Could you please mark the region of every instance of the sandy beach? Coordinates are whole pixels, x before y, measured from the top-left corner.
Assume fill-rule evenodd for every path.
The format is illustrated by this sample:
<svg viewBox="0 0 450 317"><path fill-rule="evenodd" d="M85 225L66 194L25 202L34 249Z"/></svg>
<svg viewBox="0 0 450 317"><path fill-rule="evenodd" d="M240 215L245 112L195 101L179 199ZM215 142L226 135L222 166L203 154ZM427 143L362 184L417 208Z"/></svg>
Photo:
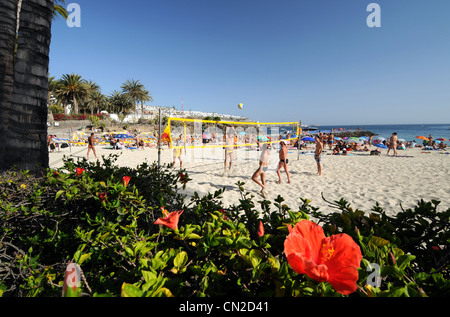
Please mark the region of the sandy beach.
<svg viewBox="0 0 450 317"><path fill-rule="evenodd" d="M404 209L413 207L421 199L428 201L433 199L441 201L441 208L448 208L450 204L450 188L449 183L450 169L450 156L448 151L425 151L419 148L414 148L398 151L398 157L386 156L387 150L381 149L381 156L372 156L367 152L355 152L351 155L332 155L330 150L325 151L322 158L323 174L318 177L316 163L312 153L313 149L312 144L308 149L302 150L300 155L297 149L289 149L288 155L291 184L287 184L286 174L282 172L283 184L277 184L276 168L278 163L278 150L273 148L270 153L266 182L268 197L272 202L279 194L285 199L285 203L293 210L297 209L301 198L310 199L312 206L317 207L325 214L335 211L322 197L322 193L328 201L338 200L342 197L351 203L352 207L369 212L377 201L388 214L395 214L401 210L401 204ZM258 168L259 151L240 149L236 151L230 175L223 177L224 165L223 150L220 148L200 149L188 149L183 155L183 167L188 173L191 179L183 193L187 195L187 200L196 190L201 196L221 188L226 187L222 200L226 206L239 203L240 194L236 185L238 181L245 182L245 190L255 195L255 202L261 200L260 187L251 180L252 173ZM158 151L154 148L145 148L145 150L115 150L99 145L96 149L98 157L114 154L120 154L117 165L122 166L135 167L145 161L149 162L158 161ZM49 153L50 168L62 167L62 159L64 155L76 159L86 157L88 146L78 146ZM161 164L172 163L172 150L166 148L161 150ZM94 154L90 153L90 161L95 161ZM180 168L177 160L175 168Z"/></svg>

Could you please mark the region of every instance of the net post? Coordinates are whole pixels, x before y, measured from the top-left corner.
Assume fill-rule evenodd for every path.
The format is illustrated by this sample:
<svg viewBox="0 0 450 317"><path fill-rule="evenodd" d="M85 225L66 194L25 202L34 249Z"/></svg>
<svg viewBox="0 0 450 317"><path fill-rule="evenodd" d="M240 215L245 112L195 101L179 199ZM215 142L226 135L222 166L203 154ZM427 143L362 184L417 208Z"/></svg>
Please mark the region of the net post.
<svg viewBox="0 0 450 317"><path fill-rule="evenodd" d="M159 109L159 125L158 142L158 166L160 166L161 162L161 127L162 123L161 114L161 106Z"/></svg>
<svg viewBox="0 0 450 317"><path fill-rule="evenodd" d="M302 131L301 126L301 119L298 124L299 124L297 130L298 131L297 136L297 151L298 155L297 160L299 160L300 152L300 135Z"/></svg>

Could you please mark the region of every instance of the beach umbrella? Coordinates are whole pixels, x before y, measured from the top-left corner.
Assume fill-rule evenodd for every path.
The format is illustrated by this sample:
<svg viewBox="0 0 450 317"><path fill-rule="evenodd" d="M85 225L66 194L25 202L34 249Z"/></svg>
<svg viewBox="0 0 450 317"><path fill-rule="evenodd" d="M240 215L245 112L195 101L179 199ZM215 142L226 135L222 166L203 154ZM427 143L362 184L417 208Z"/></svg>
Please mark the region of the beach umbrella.
<svg viewBox="0 0 450 317"><path fill-rule="evenodd" d="M350 138L350 139L345 140L344 142L351 143L359 143L357 144L362 143L364 142L362 140Z"/></svg>
<svg viewBox="0 0 450 317"><path fill-rule="evenodd" d="M429 141L429 139L424 136L416 136L416 138L421 139L427 141Z"/></svg>
<svg viewBox="0 0 450 317"><path fill-rule="evenodd" d="M386 145L379 143L381 144L374 144L374 146L385 149L389 149L388 148Z"/></svg>
<svg viewBox="0 0 450 317"><path fill-rule="evenodd" d="M311 137L305 137L301 139L304 141L313 141L315 140Z"/></svg>
<svg viewBox="0 0 450 317"><path fill-rule="evenodd" d="M256 136L256 139L260 141L268 141L269 139L268 137L264 135L260 136L258 136L260 135Z"/></svg>
<svg viewBox="0 0 450 317"><path fill-rule="evenodd" d="M383 137L382 137L376 136L378 137L374 137L373 140L377 140L382 141L387 140Z"/></svg>
<svg viewBox="0 0 450 317"><path fill-rule="evenodd" d="M439 138L436 140L443 141L449 141L445 138Z"/></svg>

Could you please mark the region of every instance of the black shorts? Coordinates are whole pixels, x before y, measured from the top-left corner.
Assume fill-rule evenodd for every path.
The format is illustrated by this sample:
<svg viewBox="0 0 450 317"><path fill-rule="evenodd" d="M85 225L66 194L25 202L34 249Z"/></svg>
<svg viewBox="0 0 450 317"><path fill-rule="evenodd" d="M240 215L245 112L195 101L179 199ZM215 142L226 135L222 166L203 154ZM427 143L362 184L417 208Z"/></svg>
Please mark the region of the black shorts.
<svg viewBox="0 0 450 317"><path fill-rule="evenodd" d="M288 159L280 159L280 162L282 162L286 164L288 164L289 160L288 162Z"/></svg>

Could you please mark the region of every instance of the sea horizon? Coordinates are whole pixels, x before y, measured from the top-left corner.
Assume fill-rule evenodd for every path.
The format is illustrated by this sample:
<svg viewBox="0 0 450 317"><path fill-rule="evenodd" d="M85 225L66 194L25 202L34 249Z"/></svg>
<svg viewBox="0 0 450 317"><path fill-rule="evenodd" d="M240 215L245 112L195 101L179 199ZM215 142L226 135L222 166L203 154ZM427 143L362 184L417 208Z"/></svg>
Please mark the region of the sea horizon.
<svg viewBox="0 0 450 317"><path fill-rule="evenodd" d="M420 123L416 124L365 124L361 125L357 124L349 125L308 125L317 129L317 131L321 131L325 133L328 131L339 129L341 128L345 130L354 130L369 131L374 133L381 137L388 138L395 132L396 132L399 138L409 141L423 142L416 136L423 136L427 137L431 134L435 140L439 138L444 138L448 140L450 139L450 123L432 124L423 124ZM448 141L446 141L448 145Z"/></svg>

